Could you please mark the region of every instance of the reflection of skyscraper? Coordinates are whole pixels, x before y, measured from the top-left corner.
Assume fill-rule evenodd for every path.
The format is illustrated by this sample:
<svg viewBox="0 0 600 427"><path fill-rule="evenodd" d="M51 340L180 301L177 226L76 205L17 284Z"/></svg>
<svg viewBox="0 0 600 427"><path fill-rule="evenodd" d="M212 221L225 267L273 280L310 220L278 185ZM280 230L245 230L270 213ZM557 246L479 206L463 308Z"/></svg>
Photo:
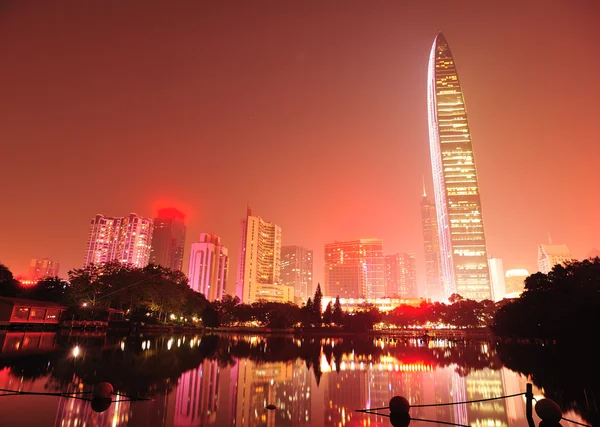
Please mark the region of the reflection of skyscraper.
<svg viewBox="0 0 600 427"><path fill-rule="evenodd" d="M294 287L294 293L296 302L300 303L305 302L313 293L312 275L313 267L313 251L299 246L283 246L281 252L281 273L280 280L282 284Z"/></svg>
<svg viewBox="0 0 600 427"><path fill-rule="evenodd" d="M425 261L426 281L426 297L432 300L437 301L443 299L443 291L440 280L440 265L439 242L437 220L435 207L435 203L431 202L427 196L424 189L423 197L421 203L421 209L422 227L424 246Z"/></svg>
<svg viewBox="0 0 600 427"><path fill-rule="evenodd" d="M58 400L58 406L55 420L54 427L77 426L81 426L86 425L102 427L126 427L129 421L130 405L130 401L117 402L113 402L105 412L97 412L92 409L90 400L79 400L71 398L61 397ZM68 387L67 392L81 391L74 384Z"/></svg>
<svg viewBox="0 0 600 427"><path fill-rule="evenodd" d="M464 382L466 387L466 396L467 400L477 400L506 395L503 382L502 374L502 370L483 369L470 372L465 378ZM473 403L466 405L467 425L492 425L498 427L508 427L507 399L499 399L497 400L485 401Z"/></svg>
<svg viewBox="0 0 600 427"><path fill-rule="evenodd" d="M172 208L166 208L158 210L158 216L154 219L150 263L168 268L174 271L181 271L183 262L186 228L184 223L185 215L176 209Z"/></svg>
<svg viewBox="0 0 600 427"><path fill-rule="evenodd" d="M380 298L385 296L385 269L382 239L361 239L356 241L338 242L330 243L325 245L325 295L355 298L361 297L372 298Z"/></svg>
<svg viewBox="0 0 600 427"><path fill-rule="evenodd" d="M431 50L428 74L428 90L429 106L428 110L431 157L441 259L442 279L446 298L455 292L466 298L476 300L491 299L491 293L479 189L474 156L464 99L453 57L445 37L440 33L436 37Z"/></svg>
<svg viewBox="0 0 600 427"><path fill-rule="evenodd" d="M235 425L241 427L261 425L311 425L311 407L310 402L311 390L310 373L302 361L256 364L249 359L239 360L239 370L236 408ZM273 404L277 407L277 411L268 411L264 408L269 404Z"/></svg>
<svg viewBox="0 0 600 427"><path fill-rule="evenodd" d="M218 402L219 368L216 360L211 360L205 359L198 368L185 372L180 378L177 388L174 427L198 427L212 424L216 421Z"/></svg>
<svg viewBox="0 0 600 427"><path fill-rule="evenodd" d="M416 276L416 266L414 253L398 253L385 256L385 270L386 292L386 296L392 297L409 298L417 298L418 294Z"/></svg>
<svg viewBox="0 0 600 427"><path fill-rule="evenodd" d="M208 233L200 233L199 242L192 244L188 269L188 278L190 288L197 292L203 293L209 301L220 300L225 292L227 284L229 261L227 248L222 245L218 236Z"/></svg>

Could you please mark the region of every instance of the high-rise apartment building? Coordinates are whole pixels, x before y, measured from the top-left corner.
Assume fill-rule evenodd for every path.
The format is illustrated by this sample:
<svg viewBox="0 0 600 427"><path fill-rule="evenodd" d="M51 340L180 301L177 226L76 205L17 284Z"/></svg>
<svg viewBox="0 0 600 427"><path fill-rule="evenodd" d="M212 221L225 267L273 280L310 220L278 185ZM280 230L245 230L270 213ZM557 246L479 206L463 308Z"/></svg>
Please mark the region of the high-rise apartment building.
<svg viewBox="0 0 600 427"><path fill-rule="evenodd" d="M330 243L325 245L325 270L324 295L343 298L381 298L385 296L385 271L382 239L361 239L360 240Z"/></svg>
<svg viewBox="0 0 600 427"><path fill-rule="evenodd" d="M539 271L545 274L549 273L555 265L568 263L574 260L569 249L566 244L553 245L551 244L546 245L541 243L538 248L538 267Z"/></svg>
<svg viewBox="0 0 600 427"><path fill-rule="evenodd" d="M428 198L424 188L421 204L421 213L425 260L426 284L426 295L430 300L437 301L444 299L444 293L440 278L440 259L438 230L435 203Z"/></svg>
<svg viewBox="0 0 600 427"><path fill-rule="evenodd" d="M91 265L102 265L115 260L140 268L147 266L149 261L152 235L152 220L133 213L126 217L106 217L98 214L91 222L86 254L84 262L84 267Z"/></svg>
<svg viewBox="0 0 600 427"><path fill-rule="evenodd" d="M192 244L188 269L188 282L191 289L204 295L209 301L220 300L226 291L229 261L227 248L222 245L218 236L208 233L200 233L199 242Z"/></svg>
<svg viewBox="0 0 600 427"><path fill-rule="evenodd" d="M245 303L251 303L261 299L280 302L293 301L294 293L291 287L280 284L281 238L281 228L276 224L267 222L257 216L252 216L249 208L246 218L242 220L241 229L241 239L237 279L236 284L236 295Z"/></svg>
<svg viewBox="0 0 600 427"><path fill-rule="evenodd" d="M153 220L153 228L152 243L150 257L150 263L164 267L176 271L181 271L183 262L186 228L184 221L185 215L177 209L171 208L159 209L157 217Z"/></svg>
<svg viewBox="0 0 600 427"><path fill-rule="evenodd" d="M443 34L439 33L435 39L431 50L428 71L428 115L432 169L439 239L442 281L446 298L455 292L463 297L479 301L492 298L479 188L473 149L463 94L459 81L456 66L448 44Z"/></svg>
<svg viewBox="0 0 600 427"><path fill-rule="evenodd" d="M385 256L385 280L386 290L385 297L410 298L418 298L418 293L416 275L416 269L415 254L403 252Z"/></svg>
<svg viewBox="0 0 600 427"><path fill-rule="evenodd" d="M281 267L280 280L281 284L294 287L294 298L296 303L301 304L307 301L308 297L313 296L313 251L300 246L283 246L281 252Z"/></svg>
<svg viewBox="0 0 600 427"><path fill-rule="evenodd" d="M506 293L505 274L502 259L498 258L490 258L488 261L489 270L490 274L490 279L492 287L492 295L491 300L495 302L499 301L503 299Z"/></svg>
<svg viewBox="0 0 600 427"><path fill-rule="evenodd" d="M38 280L42 279L46 277L53 277L58 276L59 272L59 263L56 262L47 258L40 259L32 259L30 263L29 272L29 276L28 274L30 280Z"/></svg>

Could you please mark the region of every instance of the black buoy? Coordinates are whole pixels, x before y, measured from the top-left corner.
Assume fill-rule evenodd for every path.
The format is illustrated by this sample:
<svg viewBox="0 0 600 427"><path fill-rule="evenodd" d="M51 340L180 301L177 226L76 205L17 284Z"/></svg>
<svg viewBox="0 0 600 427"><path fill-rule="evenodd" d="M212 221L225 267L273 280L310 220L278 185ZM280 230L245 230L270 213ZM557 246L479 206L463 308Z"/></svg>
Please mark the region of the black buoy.
<svg viewBox="0 0 600 427"><path fill-rule="evenodd" d="M408 413L410 408L410 404L407 399L402 396L394 396L389 402L389 406L390 412L395 413Z"/></svg>
<svg viewBox="0 0 600 427"><path fill-rule="evenodd" d="M536 414L541 418L540 427L557 427L561 425L560 421L562 418L562 411L557 403L550 399L545 398L536 402L535 407Z"/></svg>
<svg viewBox="0 0 600 427"><path fill-rule="evenodd" d="M410 404L406 398L402 396L395 396L389 401L390 417L390 421L393 427L406 427L410 424L411 418L409 414Z"/></svg>
<svg viewBox="0 0 600 427"><path fill-rule="evenodd" d="M410 415L406 412L394 412L390 414L390 421L393 427L408 427L410 423L411 419Z"/></svg>
<svg viewBox="0 0 600 427"><path fill-rule="evenodd" d="M268 404L266 407L267 410L273 410L277 409L276 405L272 404Z"/></svg>
<svg viewBox="0 0 600 427"><path fill-rule="evenodd" d="M110 406L112 402L111 398L106 398L94 397L91 401L91 407L95 412L99 412L100 413L106 411Z"/></svg>

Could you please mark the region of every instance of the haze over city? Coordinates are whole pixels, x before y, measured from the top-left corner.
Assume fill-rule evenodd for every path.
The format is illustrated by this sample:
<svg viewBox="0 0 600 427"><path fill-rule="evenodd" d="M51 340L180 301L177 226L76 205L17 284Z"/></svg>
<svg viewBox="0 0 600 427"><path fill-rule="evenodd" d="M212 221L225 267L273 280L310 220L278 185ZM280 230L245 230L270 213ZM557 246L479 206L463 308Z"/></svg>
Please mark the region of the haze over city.
<svg viewBox="0 0 600 427"><path fill-rule="evenodd" d="M56 3L3 2L0 17L0 52L6 60L2 69L0 115L5 178L0 261L17 274L26 274L30 259L47 257L60 262L62 273L82 266L91 219L97 214L125 216L132 212L152 218L161 207L175 207L186 214L187 232L183 271L187 271L189 247L201 231L218 234L232 257L229 283L234 284L242 220L249 204L254 214L281 226L283 245L301 245L314 250L314 282L323 282L323 245L336 240L382 238L385 252L416 252L419 284L423 288L423 242L420 211L423 176L428 193L432 193L427 116L427 63L433 38L442 30L452 47L466 101L479 179L488 255L504 259L504 267L536 270L537 245L549 241L568 244L575 258L583 258L600 243L600 232L596 223L595 170L600 156L595 129L600 110L596 100L600 83L594 76L600 61L595 52L600 41L597 2L551 2L493 4L432 2L367 4L362 2L229 4L144 2Z"/></svg>

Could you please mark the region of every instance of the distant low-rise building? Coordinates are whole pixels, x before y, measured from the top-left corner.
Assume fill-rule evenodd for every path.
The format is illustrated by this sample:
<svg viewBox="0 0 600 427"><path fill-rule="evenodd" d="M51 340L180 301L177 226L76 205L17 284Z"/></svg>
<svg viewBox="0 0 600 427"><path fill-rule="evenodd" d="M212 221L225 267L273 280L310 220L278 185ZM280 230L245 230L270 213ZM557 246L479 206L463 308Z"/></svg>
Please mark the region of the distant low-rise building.
<svg viewBox="0 0 600 427"><path fill-rule="evenodd" d="M424 302L430 302L430 300L425 298L340 298L340 303L341 307L344 312L353 312L362 309L366 307L373 306L382 312L387 312L392 310L401 305L407 305L415 307L419 306ZM334 306L337 297L327 296L322 296L322 309L324 310L329 303Z"/></svg>
<svg viewBox="0 0 600 427"><path fill-rule="evenodd" d="M46 277L54 277L59 275L59 263L56 262L47 258L40 259L32 259L30 263L28 279L36 281L42 279Z"/></svg>
<svg viewBox="0 0 600 427"><path fill-rule="evenodd" d="M506 289L506 296L513 296L520 295L520 293L524 291L524 283L525 279L529 276L529 272L525 269L512 269L506 271L505 277Z"/></svg>

